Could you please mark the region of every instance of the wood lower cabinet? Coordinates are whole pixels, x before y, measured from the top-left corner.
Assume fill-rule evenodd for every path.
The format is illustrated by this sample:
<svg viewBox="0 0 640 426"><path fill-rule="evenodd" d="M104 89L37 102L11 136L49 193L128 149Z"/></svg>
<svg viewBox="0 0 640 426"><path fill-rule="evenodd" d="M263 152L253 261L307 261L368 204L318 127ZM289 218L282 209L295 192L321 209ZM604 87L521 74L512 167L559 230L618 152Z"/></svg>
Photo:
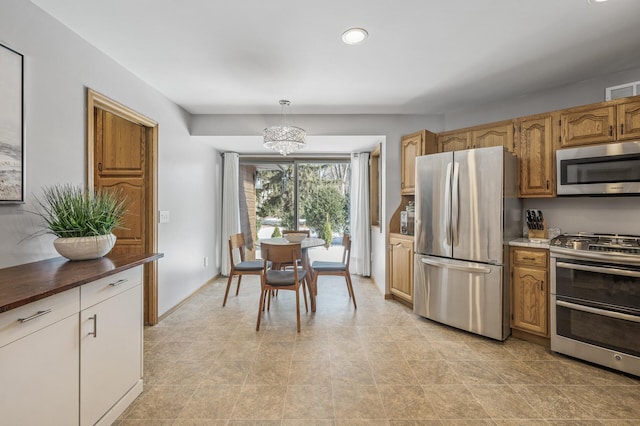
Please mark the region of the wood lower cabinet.
<svg viewBox="0 0 640 426"><path fill-rule="evenodd" d="M511 329L516 329L539 336L549 337L549 257L548 250L518 247L511 247L510 251L511 257Z"/></svg>
<svg viewBox="0 0 640 426"><path fill-rule="evenodd" d="M401 138L401 195L413 195L415 192L415 171L416 157L437 152L436 141L436 137L433 133L423 130L412 134L406 135Z"/></svg>
<svg viewBox="0 0 640 426"><path fill-rule="evenodd" d="M390 248L389 265L390 289L393 296L411 304L413 303L413 278L414 246L414 240L413 236L398 234L390 234L389 241Z"/></svg>
<svg viewBox="0 0 640 426"><path fill-rule="evenodd" d="M552 126L552 119L550 115L519 119L516 123L519 152L520 165L519 176L519 197L523 198L530 197L555 197L555 167L553 155L554 150Z"/></svg>

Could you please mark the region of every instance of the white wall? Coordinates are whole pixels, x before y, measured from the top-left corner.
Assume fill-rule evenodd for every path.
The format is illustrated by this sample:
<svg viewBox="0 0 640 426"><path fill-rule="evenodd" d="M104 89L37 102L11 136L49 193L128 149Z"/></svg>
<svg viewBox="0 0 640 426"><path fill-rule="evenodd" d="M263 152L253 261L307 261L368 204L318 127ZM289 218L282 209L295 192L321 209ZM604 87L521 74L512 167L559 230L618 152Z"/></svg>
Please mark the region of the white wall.
<svg viewBox="0 0 640 426"><path fill-rule="evenodd" d="M215 262L211 262L208 268L203 268L203 257L217 258L216 250L219 195L219 157L213 148L191 142L188 129L190 115L28 1L22 0L1 0L0 5L0 42L23 54L25 58L26 185L27 201L24 205L0 205L0 268L58 256L51 245L52 236L22 240L37 230L35 217L27 212L33 210L32 196L39 193L42 186L57 183L85 184L86 175L85 123L86 119L86 87L91 88L159 122L159 182L158 207L171 212L171 222L158 225L159 251L166 255L158 261L159 281L159 314L163 313L192 293L217 272Z"/></svg>
<svg viewBox="0 0 640 426"><path fill-rule="evenodd" d="M296 115L296 123L303 125L310 134L330 136L335 135L384 135L382 151L383 211L382 210L383 226L381 232L374 231L372 235L372 277L383 294L388 292L385 280L386 242L387 227L391 216L400 203L400 136L424 129L437 132L442 130L442 119L438 116L406 115L323 115ZM259 135L266 126L276 123L279 116L265 115L200 115L192 117L190 131L193 136L224 136Z"/></svg>

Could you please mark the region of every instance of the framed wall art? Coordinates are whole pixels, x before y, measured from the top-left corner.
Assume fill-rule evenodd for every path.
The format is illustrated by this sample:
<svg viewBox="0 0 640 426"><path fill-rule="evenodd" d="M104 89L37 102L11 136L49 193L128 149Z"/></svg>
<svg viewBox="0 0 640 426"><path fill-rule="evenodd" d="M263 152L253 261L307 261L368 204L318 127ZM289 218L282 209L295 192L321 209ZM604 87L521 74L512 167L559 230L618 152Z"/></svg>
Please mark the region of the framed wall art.
<svg viewBox="0 0 640 426"><path fill-rule="evenodd" d="M24 120L24 75L23 70L24 64L23 55L6 46L0 44L0 203L24 203L25 191Z"/></svg>

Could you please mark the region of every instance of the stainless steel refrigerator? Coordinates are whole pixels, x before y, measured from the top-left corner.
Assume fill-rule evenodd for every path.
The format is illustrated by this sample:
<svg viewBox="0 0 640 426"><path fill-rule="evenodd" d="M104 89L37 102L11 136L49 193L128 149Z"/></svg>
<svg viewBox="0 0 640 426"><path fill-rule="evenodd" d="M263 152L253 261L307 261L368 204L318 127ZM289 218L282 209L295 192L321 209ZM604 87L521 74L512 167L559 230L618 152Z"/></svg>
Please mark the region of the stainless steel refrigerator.
<svg viewBox="0 0 640 426"><path fill-rule="evenodd" d="M413 312L419 315L458 328L499 340L505 340L510 333L509 314L508 241L522 235L522 205L517 196L517 159L501 146L419 156L416 161L414 295Z"/></svg>

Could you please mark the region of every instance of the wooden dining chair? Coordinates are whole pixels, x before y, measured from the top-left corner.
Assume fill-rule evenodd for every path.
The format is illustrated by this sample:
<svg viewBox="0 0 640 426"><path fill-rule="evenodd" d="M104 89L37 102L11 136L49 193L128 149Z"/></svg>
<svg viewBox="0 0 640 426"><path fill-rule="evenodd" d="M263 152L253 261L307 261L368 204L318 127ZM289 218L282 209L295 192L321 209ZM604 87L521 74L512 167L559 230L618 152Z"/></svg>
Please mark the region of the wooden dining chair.
<svg viewBox="0 0 640 426"><path fill-rule="evenodd" d="M300 244L273 244L261 243L261 253L263 260L263 265L261 279L261 294L258 312L256 331L259 331L262 313L265 308L266 298L270 297L272 290L291 290L296 292L296 309L297 331L300 332L300 310L299 289L303 280L307 272L300 268L294 268L290 270L271 269L270 264L276 265L288 262L295 265L297 260L301 258L302 252Z"/></svg>
<svg viewBox="0 0 640 426"><path fill-rule="evenodd" d="M238 276L236 295L238 295L242 277L244 275L261 275L263 268L263 260L245 261L245 241L243 232L229 236L229 256L231 264L231 268L229 275L223 302L223 308L226 304L227 299L233 276ZM240 262L236 264L234 260L234 251L238 250Z"/></svg>
<svg viewBox="0 0 640 426"><path fill-rule="evenodd" d="M323 275L343 276L345 278L349 295L353 302L354 308L357 308L355 296L353 288L349 269L351 245L351 240L349 234L344 233L343 236L342 243L343 249L342 262L320 261L314 261L311 266L313 275L313 284L312 288L317 289L318 276Z"/></svg>
<svg viewBox="0 0 640 426"><path fill-rule="evenodd" d="M283 237L287 234L300 234L298 233L306 234L307 239L308 238L310 237L310 230L282 230L282 233ZM289 263L285 263L287 264L280 265L282 269L293 266L293 264ZM297 264L299 266L301 265L301 261L299 260Z"/></svg>

